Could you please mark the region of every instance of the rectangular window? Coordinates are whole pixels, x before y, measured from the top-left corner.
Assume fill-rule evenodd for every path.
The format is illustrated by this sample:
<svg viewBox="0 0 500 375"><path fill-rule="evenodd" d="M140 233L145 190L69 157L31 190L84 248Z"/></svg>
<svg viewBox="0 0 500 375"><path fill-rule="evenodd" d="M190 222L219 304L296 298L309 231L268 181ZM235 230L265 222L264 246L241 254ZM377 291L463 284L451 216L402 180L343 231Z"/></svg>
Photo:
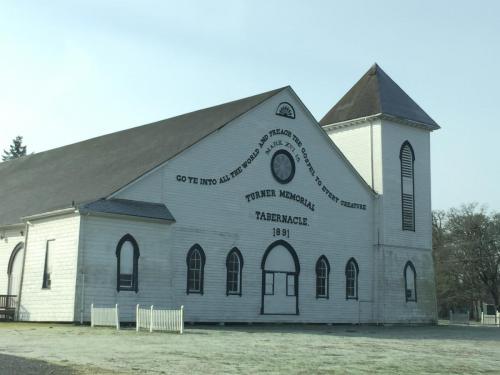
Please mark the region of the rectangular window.
<svg viewBox="0 0 500 375"><path fill-rule="evenodd" d="M289 296L294 296L296 295L295 290L295 275L293 274L287 274L287 279L286 277L287 282L287 286L286 295Z"/></svg>
<svg viewBox="0 0 500 375"><path fill-rule="evenodd" d="M272 272L266 272L265 275L265 289L264 294L267 295L274 295L274 273Z"/></svg>
<svg viewBox="0 0 500 375"><path fill-rule="evenodd" d="M51 239L53 240L47 240L46 245L45 259L44 266L43 280L42 287L44 289L50 289L51 287L52 262L53 250L53 245L55 240Z"/></svg>

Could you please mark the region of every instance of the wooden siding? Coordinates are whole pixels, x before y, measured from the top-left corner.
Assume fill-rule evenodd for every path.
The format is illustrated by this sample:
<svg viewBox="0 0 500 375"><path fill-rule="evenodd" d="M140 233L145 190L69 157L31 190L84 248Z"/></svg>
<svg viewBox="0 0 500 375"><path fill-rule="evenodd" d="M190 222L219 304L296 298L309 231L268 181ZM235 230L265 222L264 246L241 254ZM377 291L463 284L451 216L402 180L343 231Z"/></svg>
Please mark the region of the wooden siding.
<svg viewBox="0 0 500 375"><path fill-rule="evenodd" d="M119 305L120 321L135 321L135 310L137 304L172 308L172 285L170 269L171 243L170 237L171 233L169 224L164 224L142 221L85 216L82 220L82 238L80 263L78 275L75 310L76 320L90 321L90 304L101 307ZM137 242L140 254L138 261L138 292L132 291L117 291L117 266L116 247L120 239L127 234L132 235Z"/></svg>
<svg viewBox="0 0 500 375"><path fill-rule="evenodd" d="M373 178L375 190L381 195L375 202L379 215L375 225L374 252L375 272L374 295L377 302L373 316L377 322L395 323L408 322L434 322L437 317L432 251L430 160L430 131L385 120L372 120L373 127L370 131L370 121L329 131L331 137L354 165L358 166L367 183ZM415 221L415 231L402 231L401 168L400 151L404 141L409 141L415 153L414 173ZM418 301L407 303L405 299L403 268L410 259L416 268ZM366 148L361 144L360 139L366 140Z"/></svg>
<svg viewBox="0 0 500 375"><path fill-rule="evenodd" d="M336 152L323 132L308 116L294 96L285 91L189 149L148 176L119 193L116 197L130 199L162 199L177 220L172 224L168 250L171 254L168 268L172 282L172 302L174 306L184 305L186 321L244 321L345 322L372 321L373 281L373 195ZM297 253L301 269L299 277L299 315L287 316L260 315L262 279L261 261L265 250L272 242L281 238L290 243ZM284 143L266 155L264 146L249 167L229 182L212 186L177 182L177 175L205 177L222 176L232 171L254 151L262 137L277 128L288 129L300 138L315 171L312 177L300 148L295 145L300 161L296 162L295 178L287 185L279 184L273 177L270 170L270 160L275 150L286 148L286 142L294 143L292 139L284 135L272 137L265 146L279 139ZM202 246L206 255L204 294L186 294L186 253L196 242ZM226 256L235 245L241 251L244 261L242 277L242 296L226 294ZM331 263L329 299L316 299L315 261L324 253ZM315 204L314 212L297 202L282 198L264 198L248 202L245 195L262 189L287 190L302 195ZM345 263L354 256L360 266L359 301L345 300ZM256 220L255 211L273 212L308 218L309 226L288 225ZM367 204L367 210L348 208L330 200L314 179L319 175L324 184L343 200ZM284 100L295 106L296 116L294 120L274 115L276 108ZM273 237L273 227L290 229L290 238ZM164 190L158 193L159 177Z"/></svg>
<svg viewBox="0 0 500 375"><path fill-rule="evenodd" d="M37 321L74 321L75 285L78 249L78 241L80 218L77 214L68 215L31 221L29 229L28 245L25 249L26 255L25 266L21 297L20 320ZM51 244L52 269L50 289L42 289L43 277L47 240L54 240Z"/></svg>

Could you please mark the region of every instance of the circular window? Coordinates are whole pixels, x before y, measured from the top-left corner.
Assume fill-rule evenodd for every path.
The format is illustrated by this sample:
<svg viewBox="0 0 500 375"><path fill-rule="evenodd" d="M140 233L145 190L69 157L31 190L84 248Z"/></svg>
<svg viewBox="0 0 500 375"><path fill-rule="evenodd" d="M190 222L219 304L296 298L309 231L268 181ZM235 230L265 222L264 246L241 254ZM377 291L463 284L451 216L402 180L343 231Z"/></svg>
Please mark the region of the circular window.
<svg viewBox="0 0 500 375"><path fill-rule="evenodd" d="M279 183L284 184L288 183L293 179L295 172L295 163L292 156L288 151L284 150L277 150L274 154L271 160L271 170L274 177Z"/></svg>

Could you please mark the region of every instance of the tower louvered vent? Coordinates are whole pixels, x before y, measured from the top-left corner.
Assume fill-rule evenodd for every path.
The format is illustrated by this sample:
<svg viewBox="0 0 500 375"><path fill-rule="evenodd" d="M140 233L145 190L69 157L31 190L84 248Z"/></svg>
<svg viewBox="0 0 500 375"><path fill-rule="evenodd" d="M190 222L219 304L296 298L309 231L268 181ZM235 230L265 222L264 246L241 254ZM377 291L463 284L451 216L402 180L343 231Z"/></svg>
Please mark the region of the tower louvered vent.
<svg viewBox="0 0 500 375"><path fill-rule="evenodd" d="M414 185L414 154L411 145L406 141L402 146L400 151L401 171L402 209L402 230L415 231L415 218Z"/></svg>

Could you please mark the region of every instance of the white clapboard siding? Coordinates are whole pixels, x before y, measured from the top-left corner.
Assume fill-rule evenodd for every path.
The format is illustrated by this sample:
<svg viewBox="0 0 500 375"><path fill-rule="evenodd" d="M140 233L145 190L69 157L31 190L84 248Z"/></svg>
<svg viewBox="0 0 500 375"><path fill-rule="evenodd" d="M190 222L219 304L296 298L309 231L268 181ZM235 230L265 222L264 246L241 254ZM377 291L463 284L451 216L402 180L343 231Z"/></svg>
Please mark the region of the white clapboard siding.
<svg viewBox="0 0 500 375"><path fill-rule="evenodd" d="M380 196L374 202L376 209L379 213L374 225L377 235L374 241L374 260L376 267L373 283L374 289L374 321L384 323L399 323L436 322L437 315L431 240L432 229L430 219L431 211L430 150L430 132L425 129L410 126L383 119L365 119L347 126L327 129L328 134L368 183ZM401 165L400 153L402 145L407 141L411 143L415 156L413 167L412 205L415 213L414 230L403 230L403 206L406 202L402 196ZM411 261L415 267L417 278L417 302L406 301L403 291L404 287L403 268L407 261ZM407 185L403 180L404 190Z"/></svg>
<svg viewBox="0 0 500 375"><path fill-rule="evenodd" d="M162 223L127 217L68 216L34 221L29 233L22 301L26 320L90 321L90 303L100 306L119 304L119 320L131 322L143 316L136 311L136 306L186 306L186 313L182 320L200 322L400 323L435 322L436 306L431 246L429 133L424 130L383 120L375 121L373 129L365 128L359 133L346 127L339 143L352 163L360 168L361 178L291 91L286 89L202 140L117 193L114 197L165 203L175 218L175 223ZM297 278L299 315L261 315L262 260L267 247L276 240L286 240L294 249L301 267ZM401 175L399 153L401 145L407 139L415 150L415 231L402 231ZM116 245L125 234L131 234L140 246L138 291L117 290ZM186 254L195 243L202 247L206 257L203 294L186 294ZM243 256L242 296L226 294L226 256L236 246ZM287 149L295 158L295 177L286 186L277 182L270 171L271 158L276 149ZM324 254L330 263L329 298L316 298L315 262ZM345 265L352 256L359 266L358 299L345 299ZM247 195L265 189L286 190L304 197L315 205L313 210L296 201L279 197L250 200ZM48 239L55 239L52 290L41 290L45 246ZM308 225L296 225L257 220L256 211L284 214L307 219ZM415 265L417 301L406 301L403 271L407 260ZM214 185L182 181L178 176L217 179L230 175L251 155L256 156L247 167ZM174 316L153 309L148 326L168 327ZM289 102L295 109L295 119L274 115L280 102ZM300 139L300 145L281 131L270 137L263 148L258 144L275 129L285 129ZM342 200L366 205L366 211L340 204ZM274 229L288 229L286 237L276 235ZM363 182L363 178L378 192L378 196ZM349 139L357 146L343 148ZM267 148L276 143L276 147L266 153Z"/></svg>
<svg viewBox="0 0 500 375"><path fill-rule="evenodd" d="M208 136L141 180L119 193L117 197L136 200L151 199L165 203L176 219L167 249L169 255L162 281L165 285L171 285L172 303L186 307L185 321L232 322L357 322L360 308L357 301L345 299L345 265L351 256L357 259L360 270L359 297L364 301L373 301L373 194L331 144L329 139L290 92L286 90L217 132ZM298 254L301 270L298 278L300 315L261 315L262 268L261 263L264 252L271 243L280 239L288 241ZM269 168L272 152L267 154L264 147L251 165L240 174L226 183L209 186L177 182L177 175L202 176L223 176L232 171L254 151L263 135L276 128L288 129L299 137L314 167L314 177L306 165L300 148L296 146L294 153L299 155L294 179L287 185L279 184L273 177ZM206 256L203 294L186 294L186 253L196 242L202 247ZM237 247L243 255L242 295L226 295L226 256L233 247ZM315 263L322 254L330 261L330 299L315 298ZM298 202L282 198L266 198L248 202L245 195L263 189L283 189L302 195L315 204L314 212ZM256 210L309 218L307 226L287 225L256 220ZM331 200L314 179L316 174L341 199L367 204L367 210L348 208ZM297 117L293 120L275 115L276 107L283 101L292 103ZM290 238L273 237L273 227L290 229ZM372 309L366 312L366 304L360 309L365 321L372 321ZM285 136L275 136L272 140L294 141ZM159 180L164 189L158 192ZM188 195L191 199L178 199Z"/></svg>
<svg viewBox="0 0 500 375"><path fill-rule="evenodd" d="M364 322L434 322L436 312L429 227L426 221L430 214L428 132L387 123L388 134L382 132L382 125L378 124L379 149L374 150L373 160L389 165L387 169L376 168L375 184L393 184L394 193L386 186L390 199L374 197L331 145L293 96L284 91L182 153L163 166L119 193L119 197L138 200L150 197L156 201L164 202L174 214L176 222L173 226L170 269L175 303L186 305L186 321L327 322L351 323ZM367 204L367 210L355 210L332 202L318 185L305 163L303 151L295 146L301 160L297 161L294 179L287 185L277 184L268 169L273 150L268 155L264 146L249 167L230 181L212 186L177 182L178 175L210 177L223 176L231 171L255 149L262 136L277 128L287 129L299 137L317 176L341 199ZM268 245L281 237L273 237L273 227L285 227L290 230L290 237L284 239L291 244L297 253L301 268L299 278L299 315L261 315L261 263L263 254ZM422 185L415 188L417 209L416 216L417 231L401 234L401 193L399 152L401 145L408 138L419 155L415 161L416 177ZM203 294L186 294L186 253L196 242L203 248L206 258ZM234 246L241 251L244 261L241 296L226 296L226 256ZM262 189L288 190L302 195L315 204L314 213L297 203L273 197L249 201L244 196ZM317 299L315 293L315 263L322 254L330 261L329 299ZM353 256L359 265L359 300L345 300L345 263ZM255 220L256 210L308 217L309 226L282 225ZM407 260L412 260L417 272L418 303L406 303L403 270ZM281 100L291 103L297 112L294 120L271 115ZM358 141L355 134L350 141L359 144L357 151L369 158L369 128ZM399 224L387 232L379 230L387 215L393 215L387 225ZM373 220L378 217L376 205L383 203L383 213L377 226ZM283 149L290 140L285 136L276 136L272 140L281 140ZM380 235L385 236L388 247L376 246ZM386 139L391 149L381 150L382 138ZM372 169L364 162L358 163L366 173ZM177 199L185 195L193 198L186 200ZM164 190L158 190L159 180ZM394 160L387 160L392 153Z"/></svg>
<svg viewBox="0 0 500 375"><path fill-rule="evenodd" d="M75 282L77 275L78 251L80 220L80 216L76 214L67 215L30 221L29 230L29 236L25 250L26 257L24 274L22 282L22 291L20 301L21 305L19 315L19 320L36 321L75 321ZM44 268L47 245L47 241L50 241L50 247L52 264L51 285L49 289L42 289Z"/></svg>

